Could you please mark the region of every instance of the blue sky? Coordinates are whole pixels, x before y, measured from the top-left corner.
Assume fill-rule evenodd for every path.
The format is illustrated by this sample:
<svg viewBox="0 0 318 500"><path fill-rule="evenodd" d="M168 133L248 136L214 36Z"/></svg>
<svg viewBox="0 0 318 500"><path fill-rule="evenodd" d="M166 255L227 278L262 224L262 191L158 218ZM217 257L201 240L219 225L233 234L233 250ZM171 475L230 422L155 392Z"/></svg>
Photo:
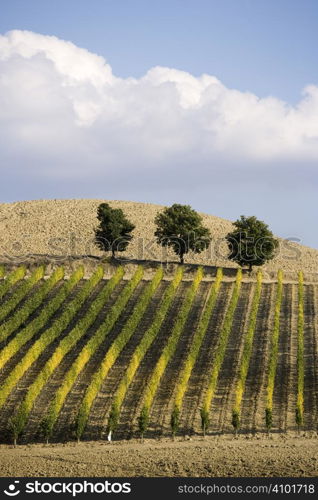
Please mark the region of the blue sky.
<svg viewBox="0 0 318 500"><path fill-rule="evenodd" d="M4 77L0 86L0 125L2 129L0 152L2 157L1 176L7 180L1 201L25 199L79 197L134 200L168 204L175 202L190 203L194 208L233 220L241 214L254 214L268 223L279 236L299 238L302 243L318 247L318 235L311 233L316 224L315 205L318 181L317 171L318 147L318 79L317 48L318 2L313 0L173 0L160 2L135 0L53 0L0 0L0 35L12 30L27 30L30 34L7 35L0 40L0 72ZM82 70L69 62L81 59ZM72 41L74 49L62 41ZM201 78L202 74L209 75L208 81ZM55 43L46 34L58 38ZM158 66L166 69L150 70ZM80 52L80 46L89 52Z"/></svg>
<svg viewBox="0 0 318 500"><path fill-rule="evenodd" d="M111 65L115 74L122 77L134 76L139 77L152 67L158 65L171 67L186 71L197 76L203 73L215 74L226 86L254 92L259 96L274 95L293 104L299 100L301 89L309 83L318 83L317 42L318 2L313 0L163 0L159 2L148 0L1 0L0 33L13 29L25 29L44 34L49 34L68 40L95 53L103 55Z"/></svg>

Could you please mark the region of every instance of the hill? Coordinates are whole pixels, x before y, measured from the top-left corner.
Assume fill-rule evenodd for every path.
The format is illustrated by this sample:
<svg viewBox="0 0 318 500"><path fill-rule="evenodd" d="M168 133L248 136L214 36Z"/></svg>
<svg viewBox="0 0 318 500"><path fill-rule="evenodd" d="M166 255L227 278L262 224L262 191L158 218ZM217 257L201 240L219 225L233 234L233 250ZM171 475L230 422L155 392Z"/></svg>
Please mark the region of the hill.
<svg viewBox="0 0 318 500"><path fill-rule="evenodd" d="M97 207L103 200L78 200L42 200L0 204L0 260L9 262L22 260L23 256L33 255L37 258L47 256L59 262L63 256L102 256L92 241L94 236L93 230L97 223L96 215ZM163 207L159 205L124 201L109 201L111 206L122 208L135 225L134 238L126 253L122 253L122 257L138 261L178 261L173 253L166 255L163 250L154 240L154 217ZM318 266L318 251L298 244L281 240L279 255L270 263L264 267L264 271L272 276L280 267L287 273L294 273L300 270L306 273L308 280L317 280ZM208 250L199 255L189 253L186 257L186 263L190 263L210 266L237 267L226 259L227 248L224 242L224 236L231 230L232 225L230 221L211 215L202 214L205 225L210 229L213 236L213 242Z"/></svg>

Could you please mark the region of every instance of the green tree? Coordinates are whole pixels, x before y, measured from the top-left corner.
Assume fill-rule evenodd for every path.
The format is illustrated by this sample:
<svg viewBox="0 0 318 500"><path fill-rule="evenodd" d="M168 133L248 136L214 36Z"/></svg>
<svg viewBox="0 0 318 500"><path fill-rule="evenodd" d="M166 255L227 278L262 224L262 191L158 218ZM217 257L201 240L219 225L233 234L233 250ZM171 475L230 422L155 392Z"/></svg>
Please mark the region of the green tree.
<svg viewBox="0 0 318 500"><path fill-rule="evenodd" d="M278 240L274 238L273 234L265 223L259 220L254 216L248 217L242 216L234 222L234 230L226 235L226 239L230 252L228 258L242 266L248 266L250 273L253 266L262 266L265 262L274 258L279 244Z"/></svg>
<svg viewBox="0 0 318 500"><path fill-rule="evenodd" d="M173 441L175 438L175 436L179 428L180 418L180 412L179 408L175 407L172 413L171 417L170 422L172 433Z"/></svg>
<svg viewBox="0 0 318 500"><path fill-rule="evenodd" d="M53 427L51 421L51 420L48 415L41 420L40 425L40 430L46 441L46 444L48 444L51 437L53 433Z"/></svg>
<svg viewBox="0 0 318 500"><path fill-rule="evenodd" d="M115 253L125 251L133 236L131 234L135 227L126 217L124 213L121 209L113 209L106 202L99 205L97 212L97 217L99 221L99 225L95 230L95 242L99 249L103 251L111 251L113 258L117 257Z"/></svg>
<svg viewBox="0 0 318 500"><path fill-rule="evenodd" d="M203 432L203 436L205 437L207 429L208 429L210 422L209 415L209 411L205 408L201 408L200 412L201 420L201 427Z"/></svg>
<svg viewBox="0 0 318 500"><path fill-rule="evenodd" d="M240 427L240 415L239 411L235 410L233 410L232 415L232 425L234 429L235 434L236 436Z"/></svg>
<svg viewBox="0 0 318 500"><path fill-rule="evenodd" d="M141 437L141 441L143 442L144 438L144 434L146 431L148 427L149 423L149 413L147 409L148 408L143 407L143 408L140 415L138 419L138 425Z"/></svg>
<svg viewBox="0 0 318 500"><path fill-rule="evenodd" d="M18 438L20 435L22 431L23 425L21 418L18 414L14 414L16 415L11 416L8 421L8 430L10 433L13 439L14 447L16 447Z"/></svg>
<svg viewBox="0 0 318 500"><path fill-rule="evenodd" d="M211 235L209 230L202 225L202 217L188 205L173 204L172 206L164 209L163 212L158 213L155 218L156 229L155 234L157 241L160 245L172 247L175 254L179 256L181 265L184 263L184 257L190 250L196 253L200 253L207 248L211 240Z"/></svg>

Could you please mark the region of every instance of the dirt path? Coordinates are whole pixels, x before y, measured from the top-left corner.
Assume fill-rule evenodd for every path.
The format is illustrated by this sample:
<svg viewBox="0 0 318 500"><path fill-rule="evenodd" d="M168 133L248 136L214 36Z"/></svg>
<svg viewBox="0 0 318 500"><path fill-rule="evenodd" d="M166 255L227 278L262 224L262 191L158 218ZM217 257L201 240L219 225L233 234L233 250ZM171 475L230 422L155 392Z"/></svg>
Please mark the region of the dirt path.
<svg viewBox="0 0 318 500"><path fill-rule="evenodd" d="M253 439L240 438L234 441L231 437L208 437L204 440L198 437L190 441L177 440L173 442L166 439L160 442L148 439L143 445L136 441L108 443L104 441L84 443L47 446L43 445L19 446L15 449L4 445L0 446L0 466L1 476L17 477L21 476L64 477L132 477L137 476L154 477L158 476L173 477L189 477L193 476L204 477L284 477L317 476L318 438L285 436L278 434L269 439L257 434Z"/></svg>

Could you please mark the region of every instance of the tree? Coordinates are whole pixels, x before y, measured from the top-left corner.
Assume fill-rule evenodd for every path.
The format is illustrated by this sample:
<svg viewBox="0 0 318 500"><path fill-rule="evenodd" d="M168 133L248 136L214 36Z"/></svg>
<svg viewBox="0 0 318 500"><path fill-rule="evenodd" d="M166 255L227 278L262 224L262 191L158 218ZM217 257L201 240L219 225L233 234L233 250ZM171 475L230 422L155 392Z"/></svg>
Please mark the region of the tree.
<svg viewBox="0 0 318 500"><path fill-rule="evenodd" d="M270 431L272 427L272 420L273 422L272 415L272 409L270 408L266 408L265 411L265 422L267 430L268 436L270 432Z"/></svg>
<svg viewBox="0 0 318 500"><path fill-rule="evenodd" d="M232 425L234 429L235 435L236 437L238 432L238 431L240 427L240 415L239 411L234 409L232 412Z"/></svg>
<svg viewBox="0 0 318 500"><path fill-rule="evenodd" d="M53 432L53 429L49 415L47 415L41 420L40 425L40 430L46 441L46 444L48 444Z"/></svg>
<svg viewBox="0 0 318 500"><path fill-rule="evenodd" d="M200 412L201 420L201 427L203 432L203 436L205 437L207 429L208 429L210 421L209 416L209 411L205 408L201 408Z"/></svg>
<svg viewBox="0 0 318 500"><path fill-rule="evenodd" d="M126 217L121 209L113 209L106 202L99 205L97 212L97 217L99 221L99 225L95 230L95 243L103 251L112 251L112 257L115 258L115 251L125 251L132 238L131 232L133 231L135 227Z"/></svg>
<svg viewBox="0 0 318 500"><path fill-rule="evenodd" d="M155 218L155 223L157 227L155 234L157 241L160 245L172 247L175 254L179 256L181 265L184 263L184 257L190 250L196 253L200 253L207 248L211 240L211 235L209 230L202 225L202 217L188 205L173 204L172 206L164 209L163 212L157 214Z"/></svg>
<svg viewBox="0 0 318 500"><path fill-rule="evenodd" d="M141 441L143 442L144 438L144 434L146 431L148 427L149 423L149 413L146 407L143 407L143 408L138 419L138 425L141 437Z"/></svg>
<svg viewBox="0 0 318 500"><path fill-rule="evenodd" d="M171 427L173 440L175 439L175 436L179 428L180 412L179 408L175 407L171 415L170 423Z"/></svg>
<svg viewBox="0 0 318 500"><path fill-rule="evenodd" d="M18 438L20 435L22 431L23 427L23 422L19 414L14 414L16 415L11 416L8 421L8 429L13 439L14 447L16 447Z"/></svg>
<svg viewBox="0 0 318 500"><path fill-rule="evenodd" d="M265 223L259 220L254 216L248 217L242 216L234 222L235 229L226 236L227 243L230 251L228 258L236 262L241 266L249 266L249 272L251 272L253 266L260 266L275 257L277 247L279 243L277 239L274 238L273 234Z"/></svg>

